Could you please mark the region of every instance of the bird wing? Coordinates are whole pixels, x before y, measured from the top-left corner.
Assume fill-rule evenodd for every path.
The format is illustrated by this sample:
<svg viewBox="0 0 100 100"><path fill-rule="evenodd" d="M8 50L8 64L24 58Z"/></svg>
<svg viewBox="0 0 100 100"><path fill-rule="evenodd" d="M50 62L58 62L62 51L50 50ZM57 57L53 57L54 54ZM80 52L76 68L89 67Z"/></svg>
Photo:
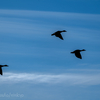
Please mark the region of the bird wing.
<svg viewBox="0 0 100 100"><path fill-rule="evenodd" d="M60 33L61 33L61 31L57 31L52 34L50 35L56 35Z"/></svg>
<svg viewBox="0 0 100 100"><path fill-rule="evenodd" d="M0 73L2 76L2 68L0 66Z"/></svg>
<svg viewBox="0 0 100 100"><path fill-rule="evenodd" d="M75 53L75 56L81 59L82 59L82 57L80 53L79 51L79 53Z"/></svg>
<svg viewBox="0 0 100 100"><path fill-rule="evenodd" d="M57 38L58 37L63 40L63 38L61 34L57 34Z"/></svg>

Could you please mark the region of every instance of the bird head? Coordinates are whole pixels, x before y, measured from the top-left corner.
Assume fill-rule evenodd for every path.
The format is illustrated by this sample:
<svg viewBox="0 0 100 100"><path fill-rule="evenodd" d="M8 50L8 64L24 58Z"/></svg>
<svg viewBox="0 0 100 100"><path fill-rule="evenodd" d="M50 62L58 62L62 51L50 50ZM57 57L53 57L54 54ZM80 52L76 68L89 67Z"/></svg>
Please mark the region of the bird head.
<svg viewBox="0 0 100 100"><path fill-rule="evenodd" d="M80 50L83 51L87 51L84 49Z"/></svg>
<svg viewBox="0 0 100 100"><path fill-rule="evenodd" d="M3 65L7 67L9 66L7 65Z"/></svg>
<svg viewBox="0 0 100 100"><path fill-rule="evenodd" d="M63 30L63 32L68 32L65 30Z"/></svg>

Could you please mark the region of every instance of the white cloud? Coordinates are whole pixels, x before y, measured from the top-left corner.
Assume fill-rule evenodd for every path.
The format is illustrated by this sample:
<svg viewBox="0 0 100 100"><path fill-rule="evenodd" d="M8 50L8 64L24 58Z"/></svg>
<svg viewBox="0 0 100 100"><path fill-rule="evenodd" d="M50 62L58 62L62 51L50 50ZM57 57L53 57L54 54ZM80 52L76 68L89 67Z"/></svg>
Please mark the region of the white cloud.
<svg viewBox="0 0 100 100"><path fill-rule="evenodd" d="M43 83L52 84L59 84L74 85L100 85L100 74L70 74L72 73L68 74L70 73L66 74L44 74L30 73L32 74L28 73L4 73L4 75L0 77L0 81L1 85L3 83L7 83L5 84L10 83L15 83L28 82L34 84L39 84Z"/></svg>

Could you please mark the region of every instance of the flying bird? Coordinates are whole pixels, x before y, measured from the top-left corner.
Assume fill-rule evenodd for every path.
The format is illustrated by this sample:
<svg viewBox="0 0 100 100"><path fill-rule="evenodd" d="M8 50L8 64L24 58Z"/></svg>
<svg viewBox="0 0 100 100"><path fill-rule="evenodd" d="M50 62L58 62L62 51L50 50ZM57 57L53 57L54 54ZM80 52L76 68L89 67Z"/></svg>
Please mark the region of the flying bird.
<svg viewBox="0 0 100 100"><path fill-rule="evenodd" d="M78 49L70 53L74 53L76 57L82 59L81 53L79 52L83 51L87 51L84 49L80 50Z"/></svg>
<svg viewBox="0 0 100 100"><path fill-rule="evenodd" d="M0 74L3 75L2 68L3 67L8 67L8 65L0 65Z"/></svg>
<svg viewBox="0 0 100 100"><path fill-rule="evenodd" d="M65 30L61 31L56 31L55 33L51 34L51 36L56 35L54 36L58 37L63 40L63 38L61 34L63 32L68 32Z"/></svg>

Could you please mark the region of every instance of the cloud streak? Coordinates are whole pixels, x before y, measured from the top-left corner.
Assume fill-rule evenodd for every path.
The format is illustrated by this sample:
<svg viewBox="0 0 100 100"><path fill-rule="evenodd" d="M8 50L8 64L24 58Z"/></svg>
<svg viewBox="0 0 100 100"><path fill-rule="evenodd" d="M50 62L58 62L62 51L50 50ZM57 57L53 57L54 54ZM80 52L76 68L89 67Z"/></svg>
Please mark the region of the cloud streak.
<svg viewBox="0 0 100 100"><path fill-rule="evenodd" d="M40 17L51 18L49 17L53 18L51 17L55 18L58 17L56 18L61 18L74 19L72 18L77 19L82 19L95 20L99 20L100 21L99 17L100 19L100 15L98 14L89 14L75 13L70 13L58 12L54 12L42 11L38 11L24 10L8 10L0 9L0 15L4 15L7 16L5 15L14 16L19 17L17 16L24 17L33 17L31 18L36 17Z"/></svg>
<svg viewBox="0 0 100 100"><path fill-rule="evenodd" d="M64 74L44 74L30 73L32 74L28 73L4 73L4 76L1 76L0 78L1 82L0 80L1 85L3 83L7 83L5 84L10 83L17 83L26 82L26 83L28 82L34 84L39 84L43 83L52 84L59 84L74 85L100 85L100 74L86 74L88 75L84 74L70 74L72 73Z"/></svg>
<svg viewBox="0 0 100 100"><path fill-rule="evenodd" d="M80 33L86 33L86 32L94 34L95 31L95 33L99 33L99 31L100 17L99 13L98 15L94 14L88 14L74 13L70 13L54 12L37 11L23 10L4 10L0 9L0 15L1 15L0 19L1 27L0 32L4 34L5 33L11 33L15 34L16 33L21 35L21 34L25 36L26 35L27 37L27 33L31 35L34 33L34 35L36 34L40 34L42 31L42 35L48 32L48 29L50 32L52 28L53 31L54 26L57 29L59 29L60 26L61 30L63 28L67 29L68 31L76 34L77 37L77 30ZM94 29L91 30L85 27L87 24L88 26L86 27L95 27L96 25L96 29L97 29L98 26L98 30L92 30ZM79 36L81 34L78 34L78 38ZM85 36L81 36L79 37L83 37ZM56 31L55 29L54 31Z"/></svg>

